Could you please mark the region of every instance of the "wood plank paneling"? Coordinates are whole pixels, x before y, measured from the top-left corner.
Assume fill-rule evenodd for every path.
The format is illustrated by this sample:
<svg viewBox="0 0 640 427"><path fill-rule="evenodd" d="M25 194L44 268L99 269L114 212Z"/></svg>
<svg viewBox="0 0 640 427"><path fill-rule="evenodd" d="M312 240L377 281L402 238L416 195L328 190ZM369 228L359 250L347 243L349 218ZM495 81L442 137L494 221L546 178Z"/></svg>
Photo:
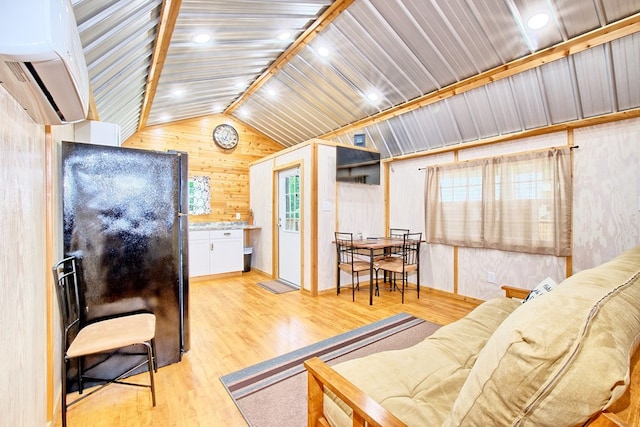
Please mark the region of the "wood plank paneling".
<svg viewBox="0 0 640 427"><path fill-rule="evenodd" d="M264 157L284 149L284 147L255 129L228 115L212 115L195 119L182 121L146 129L135 134L122 144L125 147L164 151L171 150L187 152L189 156L189 176L209 176L211 188L211 211L209 215L189 216L189 222L235 221L237 212L241 213L241 220L248 221L249 209L249 164ZM220 123L228 123L235 127L239 135L239 144L233 150L224 150L215 144L212 137L213 129Z"/></svg>
<svg viewBox="0 0 640 427"><path fill-rule="evenodd" d="M47 306L47 278L50 273L46 250L46 178L45 133L44 126L36 124L25 112L25 110L0 86L0 144L2 154L0 158L0 179L3 195L0 205L0 231L3 241L3 249L0 258L0 342L3 348L0 358L2 373L0 381L0 411L2 418L0 424L10 426L44 426L48 418L47 403L50 372L48 343Z"/></svg>

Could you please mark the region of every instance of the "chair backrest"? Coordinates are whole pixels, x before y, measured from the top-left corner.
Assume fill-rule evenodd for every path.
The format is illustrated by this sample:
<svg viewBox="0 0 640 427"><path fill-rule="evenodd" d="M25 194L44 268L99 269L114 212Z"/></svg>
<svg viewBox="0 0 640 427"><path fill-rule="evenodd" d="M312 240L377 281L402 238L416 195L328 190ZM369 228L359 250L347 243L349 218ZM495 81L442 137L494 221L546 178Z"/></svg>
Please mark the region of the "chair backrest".
<svg viewBox="0 0 640 427"><path fill-rule="evenodd" d="M61 327L65 342L65 351L70 343L71 330L74 329L74 335L80 327L81 318L82 314L81 309L81 304L82 296L79 288L77 272L77 266L75 257L71 256L60 261L53 266L54 283L61 316Z"/></svg>
<svg viewBox="0 0 640 427"><path fill-rule="evenodd" d="M417 232L415 233L407 233L403 235L403 257L405 265L418 264L419 262L419 257L420 245L422 238L422 232Z"/></svg>
<svg viewBox="0 0 640 427"><path fill-rule="evenodd" d="M339 264L353 264L353 258L354 250L352 245L353 243L353 233L341 232L335 232L335 240L337 252L337 260Z"/></svg>
<svg viewBox="0 0 640 427"><path fill-rule="evenodd" d="M390 228L389 231L389 237L394 238L403 238L404 235L410 232L410 230L409 229L397 228Z"/></svg>

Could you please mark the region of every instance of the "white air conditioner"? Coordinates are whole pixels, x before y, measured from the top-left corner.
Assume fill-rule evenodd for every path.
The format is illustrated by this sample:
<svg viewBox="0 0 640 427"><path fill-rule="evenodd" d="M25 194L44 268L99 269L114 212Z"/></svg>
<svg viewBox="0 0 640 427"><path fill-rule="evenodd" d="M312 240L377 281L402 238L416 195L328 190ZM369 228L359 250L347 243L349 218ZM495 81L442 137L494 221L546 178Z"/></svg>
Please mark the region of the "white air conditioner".
<svg viewBox="0 0 640 427"><path fill-rule="evenodd" d="M42 124L62 124L86 119L89 105L89 88L88 73L76 22L70 0L0 0L0 83L21 105L36 122Z"/></svg>

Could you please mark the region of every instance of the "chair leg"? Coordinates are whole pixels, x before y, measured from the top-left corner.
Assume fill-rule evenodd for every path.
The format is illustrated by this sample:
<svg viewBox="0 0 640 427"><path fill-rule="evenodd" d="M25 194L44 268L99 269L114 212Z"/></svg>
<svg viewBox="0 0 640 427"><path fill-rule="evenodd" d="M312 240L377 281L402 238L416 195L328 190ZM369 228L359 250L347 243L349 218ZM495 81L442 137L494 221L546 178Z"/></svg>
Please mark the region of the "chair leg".
<svg viewBox="0 0 640 427"><path fill-rule="evenodd" d="M78 370L78 389L80 396L83 392L83 365L84 357L81 356L76 359L77 360Z"/></svg>
<svg viewBox="0 0 640 427"><path fill-rule="evenodd" d="M154 364L153 345L149 343L144 343L147 348L148 364L148 368L150 376L150 384L152 396L152 401L154 408L156 405L155 387L154 378Z"/></svg>
<svg viewBox="0 0 640 427"><path fill-rule="evenodd" d="M63 354L61 364L61 384L62 392L61 401L62 427L66 427L67 400L67 360Z"/></svg>
<svg viewBox="0 0 640 427"><path fill-rule="evenodd" d="M337 269L337 274L336 285L337 295L341 294L340 293L340 269L338 264Z"/></svg>
<svg viewBox="0 0 640 427"><path fill-rule="evenodd" d="M379 293L378 276L378 269L376 269L375 272L375 296L379 296L380 295ZM386 275L386 273L387 272L383 271L383 275Z"/></svg>
<svg viewBox="0 0 640 427"><path fill-rule="evenodd" d="M355 300L355 291L354 274L352 274L352 302L356 301ZM355 275L357 276L358 284L359 286L359 273L356 272Z"/></svg>
<svg viewBox="0 0 640 427"><path fill-rule="evenodd" d="M158 370L157 354L156 345L155 339L154 337L151 341L152 350L152 354L154 370L157 374Z"/></svg>

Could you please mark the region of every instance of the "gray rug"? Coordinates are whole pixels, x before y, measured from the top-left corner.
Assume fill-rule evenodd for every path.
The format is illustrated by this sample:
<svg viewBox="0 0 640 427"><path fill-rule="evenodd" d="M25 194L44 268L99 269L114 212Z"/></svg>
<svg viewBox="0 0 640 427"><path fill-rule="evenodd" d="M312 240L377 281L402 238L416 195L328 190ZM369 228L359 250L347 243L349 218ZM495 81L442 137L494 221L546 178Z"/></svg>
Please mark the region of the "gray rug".
<svg viewBox="0 0 640 427"><path fill-rule="evenodd" d="M258 285L272 293L279 294L298 290L300 289L280 280L272 280L274 281L260 282L259 281Z"/></svg>
<svg viewBox="0 0 640 427"><path fill-rule="evenodd" d="M376 352L409 347L421 341L438 329L439 325L415 317L405 313L401 313L298 350L221 377L221 381L235 402L250 427L303 427L307 425L307 374L302 364L304 360L317 356L331 365Z"/></svg>

